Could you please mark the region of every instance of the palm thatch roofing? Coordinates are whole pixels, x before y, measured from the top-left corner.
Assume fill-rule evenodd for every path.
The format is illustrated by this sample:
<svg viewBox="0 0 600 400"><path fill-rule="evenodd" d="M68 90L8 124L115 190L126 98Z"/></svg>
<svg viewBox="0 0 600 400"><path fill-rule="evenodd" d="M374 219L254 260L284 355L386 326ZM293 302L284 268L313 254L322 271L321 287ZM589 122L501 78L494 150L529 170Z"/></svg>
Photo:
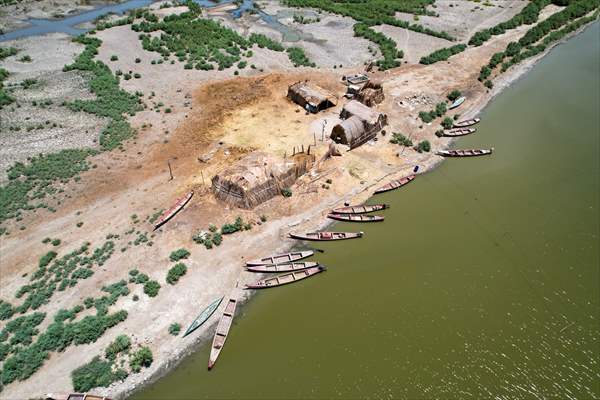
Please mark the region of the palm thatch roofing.
<svg viewBox="0 0 600 400"><path fill-rule="evenodd" d="M384 96L383 87L380 82L369 81L359 90L356 96L356 99L367 106L371 107L384 101Z"/></svg>
<svg viewBox="0 0 600 400"><path fill-rule="evenodd" d="M334 142L352 146L352 144L360 140L365 134L365 125L363 121L357 116L352 116L338 124L333 127L331 137L334 141Z"/></svg>
<svg viewBox="0 0 600 400"><path fill-rule="evenodd" d="M380 119L384 114L380 113L365 105L356 100L350 100L344 107L340 113L340 118L347 119L353 116L357 116L358 117L369 125L376 125Z"/></svg>
<svg viewBox="0 0 600 400"><path fill-rule="evenodd" d="M276 196L281 194L282 189L289 187L301 176L311 168L315 160L314 155L308 155L304 153L300 153L290 158L284 160L261 152L255 152L246 156L233 165L220 172L212 178L212 190L216 198L238 207L245 208L252 208Z"/></svg>
<svg viewBox="0 0 600 400"><path fill-rule="evenodd" d="M288 87L287 97L309 111L315 113L322 110L337 104L337 97L326 90L314 84L310 84L306 81L300 81L302 82L297 82Z"/></svg>

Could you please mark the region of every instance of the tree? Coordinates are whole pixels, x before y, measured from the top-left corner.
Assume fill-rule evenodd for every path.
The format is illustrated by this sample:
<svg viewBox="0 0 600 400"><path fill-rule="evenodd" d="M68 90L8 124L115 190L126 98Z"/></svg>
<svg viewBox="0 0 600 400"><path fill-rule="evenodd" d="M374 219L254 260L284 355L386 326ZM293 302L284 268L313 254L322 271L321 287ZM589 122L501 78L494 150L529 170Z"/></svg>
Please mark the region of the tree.
<svg viewBox="0 0 600 400"><path fill-rule="evenodd" d="M429 141L425 140L419 143L416 150L420 153L424 152L428 152L431 150L431 146Z"/></svg>
<svg viewBox="0 0 600 400"><path fill-rule="evenodd" d="M454 124L452 118L448 117L446 117L441 123L442 126L446 129L450 129L452 128Z"/></svg>
<svg viewBox="0 0 600 400"><path fill-rule="evenodd" d="M452 101L452 102L459 98L462 94L459 90L452 90L447 96L448 100Z"/></svg>
<svg viewBox="0 0 600 400"><path fill-rule="evenodd" d="M171 252L171 253L169 257L171 261L178 261L182 259L187 259L191 253L187 250L183 248Z"/></svg>
<svg viewBox="0 0 600 400"><path fill-rule="evenodd" d="M130 359L129 364L133 372L136 373L140 372L142 367L148 367L152 364L153 360L153 356L151 351L148 347L144 346L139 349L133 353Z"/></svg>
<svg viewBox="0 0 600 400"><path fill-rule="evenodd" d="M145 293L150 297L155 297L158 293L161 286L160 285L157 281L153 280L148 280L144 285L144 293Z"/></svg>

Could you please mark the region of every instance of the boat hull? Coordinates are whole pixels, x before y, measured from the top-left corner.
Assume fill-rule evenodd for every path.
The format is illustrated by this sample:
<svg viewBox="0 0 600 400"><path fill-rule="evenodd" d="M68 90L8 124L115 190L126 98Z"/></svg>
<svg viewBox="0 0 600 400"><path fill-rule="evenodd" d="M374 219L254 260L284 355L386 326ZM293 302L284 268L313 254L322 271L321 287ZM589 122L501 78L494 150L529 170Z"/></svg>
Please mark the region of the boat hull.
<svg viewBox="0 0 600 400"><path fill-rule="evenodd" d="M222 298L216 300L203 310L194 321L190 325L182 337L185 337L190 334L197 329L209 319L216 310L221 303L224 297L220 297Z"/></svg>
<svg viewBox="0 0 600 400"><path fill-rule="evenodd" d="M284 274L279 275L261 280L254 284L245 285L247 289L263 289L281 286L297 282L315 275L322 272L327 269L323 266L319 265L300 271L292 272Z"/></svg>
<svg viewBox="0 0 600 400"><path fill-rule="evenodd" d="M401 188L402 187L413 181L416 177L416 175L411 175L395 180L381 187L374 192L374 194L378 194L382 193Z"/></svg>
<svg viewBox="0 0 600 400"><path fill-rule="evenodd" d="M247 271L261 273L281 273L299 271L313 267L319 266L317 262L301 262L299 263L295 263L273 264L269 265L249 266L245 267Z"/></svg>
<svg viewBox="0 0 600 400"><path fill-rule="evenodd" d="M342 207L336 208L332 210L332 214L346 214L351 215L364 214L376 211L384 210L390 207L386 204L377 204L375 205L351 206Z"/></svg>
<svg viewBox="0 0 600 400"><path fill-rule="evenodd" d="M213 339L208 365L208 369L211 370L214 366L224 346L230 329L232 324L235 313L237 303L237 299L230 298L220 319Z"/></svg>
<svg viewBox="0 0 600 400"><path fill-rule="evenodd" d="M364 233L360 232L356 233L352 232L314 232L316 233L300 234L290 234L290 237L296 239L300 240L313 241L330 241L343 240L354 239L362 237Z"/></svg>
<svg viewBox="0 0 600 400"><path fill-rule="evenodd" d="M468 135L476 132L476 128L454 128L447 131L444 131L443 136L448 137L459 137Z"/></svg>
<svg viewBox="0 0 600 400"><path fill-rule="evenodd" d="M458 157L456 158L465 157L475 157L482 156L491 155L494 149L484 149L482 150L467 150L445 151L439 151L435 154L445 157Z"/></svg>
<svg viewBox="0 0 600 400"><path fill-rule="evenodd" d="M172 218L189 202L195 192L192 190L187 194L183 197L178 199L172 207L167 210L160 216L159 220L155 223L154 230L158 229L160 227L167 222Z"/></svg>
<svg viewBox="0 0 600 400"><path fill-rule="evenodd" d="M305 250L307 251L294 252L269 256L261 259L249 261L245 264L248 266L255 266L276 264L289 263L298 261L304 259L313 255L315 251L309 250Z"/></svg>
<svg viewBox="0 0 600 400"><path fill-rule="evenodd" d="M380 222L384 221L384 216L373 216L346 214L328 214L328 218L340 221L349 222Z"/></svg>
<svg viewBox="0 0 600 400"><path fill-rule="evenodd" d="M480 118L475 118L471 119L457 122L452 126L455 128L463 128L475 125L481 121Z"/></svg>

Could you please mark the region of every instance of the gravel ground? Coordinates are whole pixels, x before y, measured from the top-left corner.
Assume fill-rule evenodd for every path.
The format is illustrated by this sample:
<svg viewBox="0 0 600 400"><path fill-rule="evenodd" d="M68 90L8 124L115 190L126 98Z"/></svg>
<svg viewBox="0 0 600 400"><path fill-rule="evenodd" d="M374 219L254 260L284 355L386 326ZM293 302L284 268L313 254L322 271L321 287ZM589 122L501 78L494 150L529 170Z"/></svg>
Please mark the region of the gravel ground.
<svg viewBox="0 0 600 400"><path fill-rule="evenodd" d="M11 74L5 83L16 102L0 110L0 183L6 180L6 169L16 161L23 161L34 155L70 148L94 147L100 132L105 125L105 120L86 113L75 113L60 105L66 101L91 99L95 98L89 91L87 81L79 72L62 72L63 65L70 63L83 48L80 44L73 43L66 34L52 34L39 38L29 38L6 43L19 49L19 53L0 62L0 67L8 70ZM34 79L38 82L24 90L20 84L26 79ZM27 53L33 61L26 64L17 60Z"/></svg>

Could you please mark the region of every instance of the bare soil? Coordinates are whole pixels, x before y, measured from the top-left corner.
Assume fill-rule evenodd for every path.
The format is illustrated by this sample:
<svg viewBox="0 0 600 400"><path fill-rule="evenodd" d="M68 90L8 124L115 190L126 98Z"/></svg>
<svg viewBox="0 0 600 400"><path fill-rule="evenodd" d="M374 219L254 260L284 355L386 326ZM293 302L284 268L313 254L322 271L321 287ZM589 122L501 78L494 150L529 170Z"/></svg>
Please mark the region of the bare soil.
<svg viewBox="0 0 600 400"><path fill-rule="evenodd" d="M357 203L365 200L377 186L409 172L416 164L426 170L442 160L433 152L448 146L450 140L434 136L440 120L425 126L418 119L418 111L430 110L453 89L460 89L469 99L456 112L467 118L479 112L492 96L475 78L490 56L521 36L529 27L522 27L490 40L486 45L466 51L444 62L428 66L408 64L394 70L372 74L384 82L385 100L377 109L388 114L389 126L373 141L349 152L341 145L342 157L322 159L328 146L327 137L344 102L318 115L308 114L285 98L287 86L300 79L309 79L341 96L345 89L340 80L341 74L362 69L358 61L352 69L337 70L289 69L280 53L256 51L254 62L265 71L245 69L240 77L232 77L232 71L216 72L185 71L180 64L150 65L150 61L158 56L142 50L136 34L122 26L98 33L103 42L98 58L115 70L139 72L143 77L122 82L128 91L143 91L146 104L164 103L158 113L150 108L130 119L140 131L136 139L126 144L124 152L103 153L92 160L99 167L83 174L81 182L66 186L69 196L54 215L41 210L18 223L28 226L24 232L9 224L10 236L0 236L1 298L12 300L18 287L29 281L21 275L34 271L39 257L49 249L41 241L46 237L58 237L63 241L57 251L62 255L86 241L99 246L108 233L120 234L116 248L129 247L125 252L118 251L92 277L65 291L40 309L51 315L59 309L78 305L86 296L98 296L103 285L127 278L127 272L135 267L162 283L159 295L152 299L141 293L141 286L129 285L140 301L122 297L111 310L126 309L129 314L127 320L106 332L96 343L71 348L51 356L42 369L26 381L9 384L1 394L3 398L22 398L72 390L69 372L101 352L115 336L124 332L152 349L155 360L151 367L107 388L99 388L93 391L119 399L164 372L212 331L209 323L186 341L168 334L168 326L175 321L184 325L214 298L232 293L243 294L235 287L258 278L242 270L244 260L284 250L294 243L286 237L289 232L311 230L325 225L327 210L346 201ZM294 184L292 198L277 197L252 210L239 210L216 201L210 192L210 178L251 150L261 150L282 157L297 148L310 146L319 159L314 169ZM127 246L132 236L125 233L132 227L150 234L152 227L148 222L133 223L130 216L135 213L143 219L157 210L167 208L178 197L194 188L196 194L182 212L152 235L153 246ZM208 251L190 239L198 230L232 221L238 215L254 224L252 230L226 236L221 246ZM187 273L175 287L165 283L166 271L174 264L167 259L170 252L181 247L191 250ZM421 153L389 143L390 132L404 132L416 143L426 139L432 143L432 153ZM173 166L174 180L169 180L167 162ZM514 79L522 70L514 67L509 78ZM332 180L329 190L321 187L326 179ZM260 215L266 215L269 221L259 224ZM119 61L111 62L110 55L117 54ZM172 114L163 112L166 106L173 108ZM340 47L353 45L342 41Z"/></svg>

